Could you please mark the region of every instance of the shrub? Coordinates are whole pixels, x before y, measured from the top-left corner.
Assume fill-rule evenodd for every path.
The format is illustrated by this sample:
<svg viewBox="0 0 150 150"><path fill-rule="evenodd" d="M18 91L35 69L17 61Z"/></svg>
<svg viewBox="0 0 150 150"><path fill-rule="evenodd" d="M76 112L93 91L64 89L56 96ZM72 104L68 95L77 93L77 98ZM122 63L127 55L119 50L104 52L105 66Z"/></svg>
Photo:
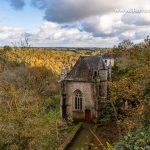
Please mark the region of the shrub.
<svg viewBox="0 0 150 150"><path fill-rule="evenodd" d="M3 49L5 50L3 51L11 51L12 49L10 46L6 45L5 45Z"/></svg>
<svg viewBox="0 0 150 150"><path fill-rule="evenodd" d="M138 126L136 130L125 135L119 143L115 145L115 148L118 150L149 150L150 148L150 124L148 123L143 125Z"/></svg>

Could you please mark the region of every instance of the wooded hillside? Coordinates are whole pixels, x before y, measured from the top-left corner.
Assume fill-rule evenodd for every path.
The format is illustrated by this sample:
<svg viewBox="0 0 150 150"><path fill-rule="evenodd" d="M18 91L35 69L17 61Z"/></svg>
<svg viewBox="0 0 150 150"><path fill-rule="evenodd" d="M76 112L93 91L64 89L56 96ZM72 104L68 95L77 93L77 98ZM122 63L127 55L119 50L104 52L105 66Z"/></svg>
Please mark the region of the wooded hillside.
<svg viewBox="0 0 150 150"><path fill-rule="evenodd" d="M53 149L57 149L62 144L69 133L74 127L66 124L60 120L59 103L59 81L61 69L62 69L68 61L74 64L79 57L85 55L98 55L100 51L53 51L41 49L23 48L17 48L5 47L4 49L0 49L0 149ZM150 48L150 39L146 39L142 44L134 44L128 41L121 43L113 49L112 53L115 55L115 65L113 68L113 75L112 82L110 82L110 99L114 106L108 104L105 108L106 112L104 112L103 121L115 121L118 125L120 132L120 141L113 146L119 150L142 150L148 150L150 147L150 112L149 114L150 106Z"/></svg>

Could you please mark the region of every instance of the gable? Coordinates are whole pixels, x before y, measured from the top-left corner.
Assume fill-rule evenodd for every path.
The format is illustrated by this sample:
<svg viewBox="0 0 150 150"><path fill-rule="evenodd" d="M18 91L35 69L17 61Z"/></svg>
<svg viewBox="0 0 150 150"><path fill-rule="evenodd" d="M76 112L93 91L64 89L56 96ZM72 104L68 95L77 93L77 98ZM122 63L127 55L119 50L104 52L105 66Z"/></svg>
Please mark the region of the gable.
<svg viewBox="0 0 150 150"><path fill-rule="evenodd" d="M67 78L67 79L80 80L88 80L89 78L89 69L87 64L84 60L83 58L82 60L81 56L71 71L68 73Z"/></svg>
<svg viewBox="0 0 150 150"><path fill-rule="evenodd" d="M106 70L107 68L101 56L83 56L81 57L80 57L73 68L67 75L65 79L66 80L71 80L84 81L88 81L92 80L93 72L95 70Z"/></svg>

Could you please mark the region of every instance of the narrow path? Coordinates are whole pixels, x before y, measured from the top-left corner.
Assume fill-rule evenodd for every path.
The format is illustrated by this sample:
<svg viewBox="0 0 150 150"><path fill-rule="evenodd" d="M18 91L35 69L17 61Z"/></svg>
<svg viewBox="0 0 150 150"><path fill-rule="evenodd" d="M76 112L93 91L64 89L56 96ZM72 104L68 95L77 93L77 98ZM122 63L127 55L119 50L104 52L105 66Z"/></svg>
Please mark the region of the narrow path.
<svg viewBox="0 0 150 150"><path fill-rule="evenodd" d="M91 141L93 137L93 136L90 131L89 128L92 130L94 130L95 126L95 125L91 123L86 123L86 121L83 125L83 127L76 137L75 138L67 149L68 150L79 150L83 149L81 150L86 150L90 149L90 144L92 144Z"/></svg>
<svg viewBox="0 0 150 150"><path fill-rule="evenodd" d="M83 125L83 127L80 131L76 136L72 142L68 147L66 150L106 150L107 145L106 142L109 142L111 144L118 141L118 134L117 127L115 123L111 123L107 125L103 126L97 126L96 128L96 125L92 123L85 122Z"/></svg>

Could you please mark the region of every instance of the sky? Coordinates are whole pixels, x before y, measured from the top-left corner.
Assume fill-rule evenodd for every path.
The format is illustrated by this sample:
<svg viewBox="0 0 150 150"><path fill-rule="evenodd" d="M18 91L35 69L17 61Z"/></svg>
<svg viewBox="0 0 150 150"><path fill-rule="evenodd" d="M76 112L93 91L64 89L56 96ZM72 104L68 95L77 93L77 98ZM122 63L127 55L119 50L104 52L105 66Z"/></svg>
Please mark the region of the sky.
<svg viewBox="0 0 150 150"><path fill-rule="evenodd" d="M150 34L150 4L149 0L82 0L0 0L0 46L9 45L13 45L20 46L21 41L24 41L25 38L28 38L31 46L36 47L112 47L125 39L129 39L134 42L138 42L142 41L146 36Z"/></svg>

